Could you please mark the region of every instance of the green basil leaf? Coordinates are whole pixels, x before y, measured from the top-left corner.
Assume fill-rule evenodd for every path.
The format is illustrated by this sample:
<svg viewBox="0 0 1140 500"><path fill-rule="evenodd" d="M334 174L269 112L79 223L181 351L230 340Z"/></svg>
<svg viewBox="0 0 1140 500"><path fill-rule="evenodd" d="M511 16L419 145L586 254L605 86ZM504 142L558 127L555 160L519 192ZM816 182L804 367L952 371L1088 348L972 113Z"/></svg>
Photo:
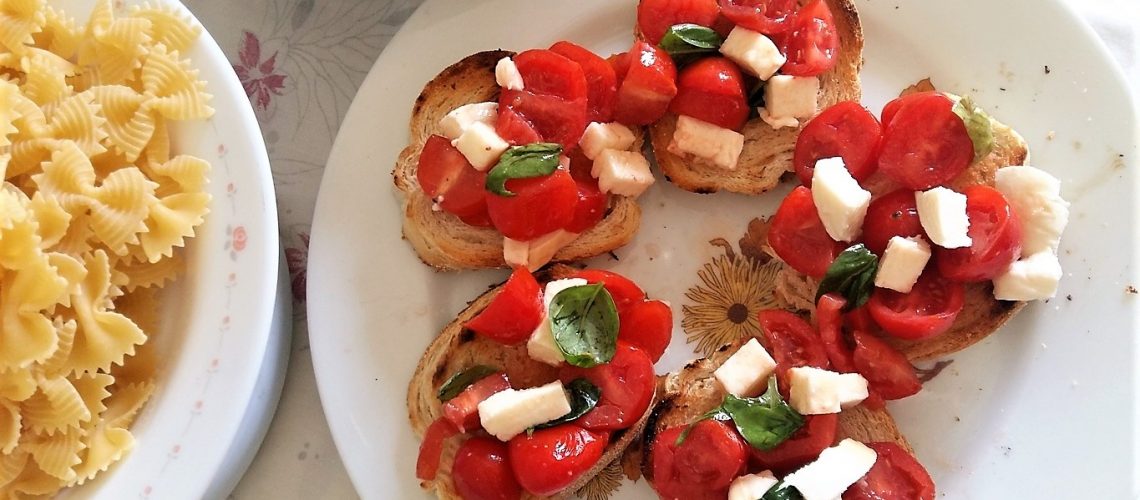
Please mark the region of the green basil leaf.
<svg viewBox="0 0 1140 500"><path fill-rule="evenodd" d="M748 100L748 105L754 112L757 108L765 107L765 91L766 81L762 80L759 80L749 93Z"/></svg>
<svg viewBox="0 0 1140 500"><path fill-rule="evenodd" d="M839 293L847 300L846 310L860 307L869 299L874 287L874 280L878 265L878 257L862 244L855 244L845 250L832 262L818 288L815 299L817 303L819 298L828 293Z"/></svg>
<svg viewBox="0 0 1140 500"><path fill-rule="evenodd" d="M761 450L771 450L789 438L804 425L804 418L786 403L779 394L775 377L770 377L767 392L757 398L742 398L727 394L721 406L731 417L739 432L752 447Z"/></svg>
<svg viewBox="0 0 1140 500"><path fill-rule="evenodd" d="M438 392L438 396L442 403L457 397L461 393L469 386L490 375L500 372L500 370L496 368L484 365L477 365L452 375L441 387Z"/></svg>
<svg viewBox="0 0 1140 500"><path fill-rule="evenodd" d="M614 356L619 325L618 313L612 297L602 284L574 286L561 291L554 297L550 307L550 314L554 339L564 357L571 365L588 368L609 362Z"/></svg>
<svg viewBox="0 0 1140 500"><path fill-rule="evenodd" d="M571 407L571 412L564 416L546 423L536 425L534 429L539 430L574 421L587 413L595 407L600 400L601 390L587 379L583 378L577 378L566 385Z"/></svg>
<svg viewBox="0 0 1140 500"><path fill-rule="evenodd" d="M795 487L787 485L781 480L764 494L760 500L803 500L804 498L800 492Z"/></svg>
<svg viewBox="0 0 1140 500"><path fill-rule="evenodd" d="M953 112L963 120L974 147L974 160L978 161L985 157L994 149L994 136L992 122L989 116L980 108L975 105L970 97L962 97L952 108Z"/></svg>
<svg viewBox="0 0 1140 500"><path fill-rule="evenodd" d="M659 44L661 48L667 52L675 59L684 56L697 56L717 52L723 41L719 34L710 28L695 24L684 23L671 26L667 31Z"/></svg>
<svg viewBox="0 0 1140 500"><path fill-rule="evenodd" d="M500 196L511 197L514 193L506 189L505 185L508 180L515 179L539 177L553 173L559 165L559 158L562 152L561 145L554 143L534 143L526 145L513 147L504 152L496 166L491 169L486 178L485 187L488 191Z"/></svg>

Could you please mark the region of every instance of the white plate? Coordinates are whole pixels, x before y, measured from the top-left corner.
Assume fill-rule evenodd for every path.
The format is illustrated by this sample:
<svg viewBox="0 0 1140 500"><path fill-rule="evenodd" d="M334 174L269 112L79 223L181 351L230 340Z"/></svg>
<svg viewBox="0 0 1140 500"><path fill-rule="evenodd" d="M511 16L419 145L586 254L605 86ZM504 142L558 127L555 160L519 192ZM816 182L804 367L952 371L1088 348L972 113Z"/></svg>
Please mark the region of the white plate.
<svg viewBox="0 0 1140 500"><path fill-rule="evenodd" d="M1126 286L1137 285L1137 172L1133 165L1137 152L1135 111L1122 78L1091 31L1057 0L920 2L858 0L866 32L865 103L876 110L906 85L930 75L941 88L975 96L993 115L1021 131L1032 147L1034 163L1061 177L1074 214L1061 251L1066 274L1058 300L1031 305L999 334L955 357L954 364L916 396L891 408L942 492L951 498L1125 498L1134 488L1134 437L1138 307L1140 297L1126 293ZM422 497L413 474L417 445L406 418L405 388L423 348L437 331L502 272L438 274L421 264L400 236L400 213L388 173L407 138L407 118L420 87L442 68L474 51L501 48L520 50L570 38L606 55L628 47L635 1L532 2L525 0L458 2L429 0L405 25L374 66L354 102L331 154L317 207L310 256L309 317L313 354L322 400L337 446L358 491L366 498ZM594 264L628 274L653 296L686 305L685 290L698 283L697 270L723 251L707 242L720 236L736 243L750 218L770 214L781 197L704 196L685 193L660 180L643 199L645 213L640 233L629 246L617 252L621 260L597 259ZM692 356L677 313L673 346L658 366L659 373L676 368ZM621 489L617 498L653 498L641 482Z"/></svg>
<svg viewBox="0 0 1140 500"><path fill-rule="evenodd" d="M175 152L196 155L212 162L209 190L213 197L210 214L189 246L187 274L175 284L163 311L165 320L156 337L164 354L156 392L131 428L137 446L125 459L92 482L68 492L68 498L203 498L218 477L225 483L235 471L222 465L233 463L231 444L256 445L256 441L238 436L255 427L243 419L252 412L267 420L272 414L254 409L262 403L254 401L255 388L266 363L277 363L280 356L267 357L278 277L279 242L274 191L267 154L253 110L228 60L205 30L187 54L206 82L216 113L209 121L180 124L172 132ZM51 1L84 22L94 3L89 0ZM191 15L181 4L169 0L161 2L176 6ZM235 235L241 235L243 243L235 246ZM126 12L121 3L116 12Z"/></svg>

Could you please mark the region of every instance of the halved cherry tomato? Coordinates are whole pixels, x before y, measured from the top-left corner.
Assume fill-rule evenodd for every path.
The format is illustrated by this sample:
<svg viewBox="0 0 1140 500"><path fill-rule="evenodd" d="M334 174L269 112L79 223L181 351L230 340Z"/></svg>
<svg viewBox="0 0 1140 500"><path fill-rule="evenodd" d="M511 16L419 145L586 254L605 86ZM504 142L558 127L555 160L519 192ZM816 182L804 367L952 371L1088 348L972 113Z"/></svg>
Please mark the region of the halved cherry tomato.
<svg viewBox="0 0 1140 500"><path fill-rule="evenodd" d="M617 81L617 87L620 88L629 70L630 64L630 57L629 52L624 52L620 53L614 54L607 58L607 61L614 70Z"/></svg>
<svg viewBox="0 0 1140 500"><path fill-rule="evenodd" d="M898 444L891 442L874 442L865 444L877 453L876 461L868 473L850 487L842 496L842 500L933 500L935 496L935 486L929 474L917 460Z"/></svg>
<svg viewBox="0 0 1140 500"><path fill-rule="evenodd" d="M563 56L580 65L585 77L587 86L588 120L598 122L607 122L611 121L617 90L617 78L613 68L604 59L585 48L567 41L559 41L550 47L551 51Z"/></svg>
<svg viewBox="0 0 1140 500"><path fill-rule="evenodd" d="M750 30L766 34L773 34L785 32L792 27L796 17L797 5L797 0L719 0L719 5L724 16L734 23Z"/></svg>
<svg viewBox="0 0 1140 500"><path fill-rule="evenodd" d="M588 94L586 77L581 66L574 61L550 50L540 49L531 49L519 53L512 58L524 82L524 87L529 93L554 96L570 101L587 98Z"/></svg>
<svg viewBox="0 0 1140 500"><path fill-rule="evenodd" d="M521 488L513 474L507 444L490 438L480 437L473 437L461 444L455 455L452 470L452 477L455 488L463 500L514 500L521 497Z"/></svg>
<svg viewBox="0 0 1140 500"><path fill-rule="evenodd" d="M867 304L868 311L877 324L887 333L898 338L909 340L916 340L935 336L944 332L950 328L964 304L964 288L961 284L947 280L934 271L928 270L920 276L910 293L904 294L884 288L875 288Z"/></svg>
<svg viewBox="0 0 1140 500"><path fill-rule="evenodd" d="M769 469L777 471L788 471L815 460L823 450L835 443L838 427L838 414L826 414L822 415L804 415L804 426L789 438L771 450L766 451L753 448L749 448L753 466L759 469Z"/></svg>
<svg viewBox="0 0 1140 500"><path fill-rule="evenodd" d="M604 432L593 432L573 424L563 424L529 433L522 433L509 441L509 460L515 476L522 488L535 495L547 496L560 492L594 466L602 456L608 442L609 434Z"/></svg>
<svg viewBox="0 0 1140 500"><path fill-rule="evenodd" d="M586 269L576 273L575 277L586 279L590 284L603 283L605 288L611 295L619 311L646 300L646 293L631 280L616 273L595 269Z"/></svg>
<svg viewBox="0 0 1140 500"><path fill-rule="evenodd" d="M574 218L578 196L577 184L565 168L559 167L549 175L532 178L514 179L507 181L506 188L516 196L501 196L485 190L488 212L496 228L508 238L523 241L527 241L567 226Z"/></svg>
<svg viewBox="0 0 1140 500"><path fill-rule="evenodd" d="M509 116L512 111L528 124L544 141L560 143L567 151L575 148L587 125L587 101L585 97L572 100L567 100L557 96L533 93L525 90L521 91L505 89L500 92L499 105L499 117L507 116L508 124L501 127L497 125L497 130L504 130L515 143L528 136L525 128L518 124L515 117ZM509 126L509 130L502 129Z"/></svg>
<svg viewBox="0 0 1140 500"><path fill-rule="evenodd" d="M868 207L865 219L862 238L865 246L877 255L882 256L891 238L895 236L909 237L914 236L924 236L924 231L918 216L915 194L912 190L900 189L873 200Z"/></svg>
<svg viewBox="0 0 1140 500"><path fill-rule="evenodd" d="M513 109L508 107L501 107L496 122L496 133L510 144L516 146L529 144L537 142L542 142L543 139L530 122Z"/></svg>
<svg viewBox="0 0 1140 500"><path fill-rule="evenodd" d="M781 53L785 54L787 61L779 70L784 74L796 76L816 76L826 72L836 65L839 48L839 39L832 14L826 2L822 0L813 0L801 8L794 18L791 30L779 37Z"/></svg>
<svg viewBox="0 0 1140 500"><path fill-rule="evenodd" d="M808 188L801 186L792 190L783 201L772 218L768 236L769 243L776 254L798 272L817 278L822 278L833 260L842 250L841 245L830 238L823 225L813 201L811 192Z"/></svg>
<svg viewBox="0 0 1140 500"><path fill-rule="evenodd" d="M991 280L1004 272L1009 265L1020 257L1021 249L1021 228L1017 217L1002 193L991 187L983 185L975 185L966 189L966 212L969 219L968 234L973 242L969 247L953 249L935 248L934 253L939 272L947 279L964 282L974 282Z"/></svg>
<svg viewBox="0 0 1140 500"><path fill-rule="evenodd" d="M685 441L679 446L675 443L687 426L671 427L659 433L652 444L651 463L653 474L652 486L663 500L721 500L727 497L727 491L734 478L745 470L748 447L736 431L727 424L717 420L707 419L694 424Z"/></svg>
<svg viewBox="0 0 1140 500"><path fill-rule="evenodd" d="M818 323L818 332L829 361L836 371L846 373L851 373L856 371L852 352L843 336L841 316L841 310L847 304L845 299L833 293L823 295L816 306L816 316Z"/></svg>
<svg viewBox="0 0 1140 500"><path fill-rule="evenodd" d="M614 357L610 362L590 368L580 368L565 364L559 371L559 379L566 383L578 378L585 378L601 389L601 399L595 407L574 423L591 430L610 431L628 428L639 420L647 410L652 399L656 384L653 363L644 351L619 340Z"/></svg>
<svg viewBox="0 0 1140 500"><path fill-rule="evenodd" d="M901 96L892 100L885 105L881 113L881 123L884 128L891 122L899 110L914 102L922 100L931 95L936 94L943 95L935 91L925 91L923 92L917 92Z"/></svg>
<svg viewBox="0 0 1140 500"><path fill-rule="evenodd" d="M614 115L614 120L627 125L636 126L647 125L661 118L666 112L673 97L677 94L675 65L670 57L664 50L643 41L636 41L629 53L629 68L625 75L618 92Z"/></svg>
<svg viewBox="0 0 1140 500"><path fill-rule="evenodd" d="M484 198L486 173L477 171L455 147L445 137L434 135L427 139L419 158L417 172L417 179L425 193L435 199L443 198L438 202L442 209L459 217L479 220L487 215L487 206Z"/></svg>
<svg viewBox="0 0 1140 500"><path fill-rule="evenodd" d="M824 158L841 157L847 169L854 178L861 181L873 173L877 167L876 157L881 137L881 129L878 121L867 109L854 101L844 101L828 108L807 123L798 137L794 151L793 164L798 177L805 186L810 187L816 161Z"/></svg>
<svg viewBox="0 0 1140 500"><path fill-rule="evenodd" d="M477 410L478 404L495 394L511 388L510 383L505 373L498 373L480 379L463 390L460 394L444 403L442 407L443 417L461 432L467 432L481 428L481 422Z"/></svg>
<svg viewBox="0 0 1140 500"><path fill-rule="evenodd" d="M946 95L932 93L915 98L896 112L886 126L878 162L879 171L911 190L923 190L946 183L956 177L968 167L973 160L974 152L972 141L961 118L952 111L953 103Z"/></svg>
<svg viewBox="0 0 1140 500"><path fill-rule="evenodd" d="M739 131L747 120L750 110L746 97L743 76L738 66L724 57L707 57L699 60L684 68L679 74L677 84L677 93L669 108L671 112L692 117L721 127Z"/></svg>
<svg viewBox="0 0 1140 500"><path fill-rule="evenodd" d="M757 315L764 336L759 339L777 363L776 374L781 393L787 395L790 388L787 371L794 367L809 366L825 369L829 367L829 361L823 345L813 328L802 318L786 310L761 310Z"/></svg>
<svg viewBox="0 0 1140 500"><path fill-rule="evenodd" d="M575 213L571 221L564 229L574 233L581 233L593 227L605 217L608 201L608 195L600 191L597 181L593 179L585 180L575 179L578 196Z"/></svg>
<svg viewBox="0 0 1140 500"><path fill-rule="evenodd" d="M484 310L467 322L464 326L480 335L504 344L511 345L526 341L539 325L544 314L541 288L535 279L526 268L516 267L501 290Z"/></svg>
<svg viewBox="0 0 1140 500"><path fill-rule="evenodd" d="M867 379L870 387L887 400L901 399L921 391L921 384L913 367L903 355L878 338L868 333L856 331L854 334L855 346L853 357L857 371Z"/></svg>
<svg viewBox="0 0 1140 500"><path fill-rule="evenodd" d="M438 471L444 441L449 438L458 434L458 430L447 420L443 418L439 418L429 425L419 449L416 467L416 478L426 481L434 480Z"/></svg>
<svg viewBox="0 0 1140 500"><path fill-rule="evenodd" d="M658 45L669 28L677 24L690 23L708 27L714 26L720 14L716 0L641 0L638 5L637 12L637 25L642 37L653 45Z"/></svg>
<svg viewBox="0 0 1140 500"><path fill-rule="evenodd" d="M670 343L672 335L673 319L671 308L663 302L658 300L646 300L629 306L620 312L620 328L618 339L643 350L654 364L659 360Z"/></svg>

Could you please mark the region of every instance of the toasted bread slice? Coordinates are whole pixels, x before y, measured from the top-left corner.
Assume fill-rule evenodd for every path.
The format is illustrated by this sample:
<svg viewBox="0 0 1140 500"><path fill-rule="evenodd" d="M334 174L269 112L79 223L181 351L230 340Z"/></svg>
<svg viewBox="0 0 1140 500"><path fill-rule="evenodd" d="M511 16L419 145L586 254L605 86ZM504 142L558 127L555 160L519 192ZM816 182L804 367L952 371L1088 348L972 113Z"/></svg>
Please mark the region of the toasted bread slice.
<svg viewBox="0 0 1140 500"><path fill-rule="evenodd" d="M666 178L682 189L694 192L709 193L723 190L737 193L756 194L765 192L777 185L784 174L793 171L792 160L796 140L803 126L775 129L757 117L749 121L742 132L745 137L744 147L735 170L725 170L693 155L678 156L668 151L667 147L672 140L676 125L677 115L670 114L649 127L649 137L657 162ZM820 76L818 107L821 110L841 101L861 99L861 89L858 75L863 62L862 50L864 41L858 12L852 0L826 0L834 17L836 30L839 37L839 48L836 66Z"/></svg>
<svg viewBox="0 0 1140 500"><path fill-rule="evenodd" d="M393 173L394 182L403 199L403 236L410 242L422 261L440 270L451 270L506 267L503 255L503 235L494 229L470 226L448 213L432 210L432 200L419 186L416 174L420 153L426 140L437 131L440 119L454 108L465 104L498 100L499 90L494 73L496 61L514 54L506 51L486 51L470 55L442 71L426 85L416 100L411 117L409 144L400 154ZM554 255L555 262L577 261L616 249L630 242L640 224L641 210L633 198L611 195L606 217Z"/></svg>
<svg viewBox="0 0 1140 500"><path fill-rule="evenodd" d="M491 289L476 299L449 324L430 345L421 359L409 384L407 400L410 421L417 436L422 437L428 426L443 414L437 394L439 389L450 376L464 369L480 364L501 368L507 375L513 386L519 388L539 386L557 379L558 369L532 359L527 355L526 345L507 346L482 338L462 325L483 311L501 290L502 286ZM555 498L567 497L583 486L609 464L621 458L623 451L639 436L652 410L653 404L632 427L613 434L603 456L594 467ZM439 499L459 499L451 478L451 466L456 452L464 437L459 436L446 440L436 480L424 482L421 486L428 490L434 490ZM556 264L536 277L542 282L571 277L576 269ZM525 495L524 498L545 498Z"/></svg>

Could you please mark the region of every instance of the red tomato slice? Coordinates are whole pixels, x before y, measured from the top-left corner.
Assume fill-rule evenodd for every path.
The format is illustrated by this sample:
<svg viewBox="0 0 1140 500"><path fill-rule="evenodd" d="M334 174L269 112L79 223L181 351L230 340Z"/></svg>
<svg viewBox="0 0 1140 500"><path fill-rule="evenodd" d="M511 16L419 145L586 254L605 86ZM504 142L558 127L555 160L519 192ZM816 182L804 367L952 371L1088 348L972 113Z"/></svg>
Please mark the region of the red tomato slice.
<svg viewBox="0 0 1140 500"><path fill-rule="evenodd" d="M885 130L878 163L881 172L910 190L923 190L943 184L953 179L965 170L973 160L974 153L972 141L961 118L952 112L953 102L942 94L932 93L919 97L897 110Z"/></svg>
<svg viewBox="0 0 1140 500"><path fill-rule="evenodd" d="M457 396L442 404L443 418L447 419L460 432L466 432L481 428L481 424L477 409L477 405L492 395L510 388L510 383L505 373L498 373L483 378L467 387Z"/></svg>
<svg viewBox="0 0 1140 500"><path fill-rule="evenodd" d="M482 312L467 322L464 326L480 335L504 344L513 345L526 341L539 325L544 314L541 287L526 268L517 267L504 285L502 289Z"/></svg>
<svg viewBox="0 0 1140 500"><path fill-rule="evenodd" d="M604 59L585 48L567 41L560 41L551 46L550 50L580 65L585 77L587 86L588 120L596 122L607 122L611 121L617 90L617 78L613 67Z"/></svg>
<svg viewBox="0 0 1140 500"><path fill-rule="evenodd" d="M852 353L843 336L841 310L846 304L846 300L835 294L826 294L819 299L816 310L816 316L818 323L818 332L828 359L835 370L844 373L852 373L856 371Z"/></svg>
<svg viewBox="0 0 1140 500"><path fill-rule="evenodd" d="M855 342L854 361L858 372L868 380L870 386L882 397L889 400L900 399L914 394L920 391L922 386L913 367L903 355L878 338L868 333L856 331L854 335Z"/></svg>
<svg viewBox="0 0 1140 500"><path fill-rule="evenodd" d="M525 490L535 495L548 496L560 492L592 468L602 456L608 442L609 434L604 432L596 433L573 424L564 424L549 428L537 430L530 434L524 432L509 441L509 460L517 480Z"/></svg>
<svg viewBox="0 0 1140 500"><path fill-rule="evenodd" d="M751 30L770 35L786 31L792 27L798 6L796 0L718 0L724 17L736 24Z"/></svg>
<svg viewBox="0 0 1140 500"><path fill-rule="evenodd" d="M877 255L882 256L892 237L897 236L909 237L914 236L925 236L918 214L915 198L915 194L912 190L902 189L890 193L873 200L870 204L866 213L862 236L865 246Z"/></svg>
<svg viewBox="0 0 1140 500"><path fill-rule="evenodd" d="M643 350L654 364L659 360L668 346L672 338L673 320L671 308L663 302L658 300L647 300L632 305L620 311L620 324L619 339Z"/></svg>
<svg viewBox="0 0 1140 500"><path fill-rule="evenodd" d="M826 72L835 66L839 49L839 40L830 8L823 0L813 0L801 8L794 18L792 30L779 37L779 45L782 53L787 57L787 61L780 69L781 73L796 76L816 76Z"/></svg>
<svg viewBox="0 0 1140 500"><path fill-rule="evenodd" d="M637 25L642 37L653 45L659 44L661 40L670 27L677 24L688 23L711 27L717 22L720 13L716 0L640 0L637 10Z"/></svg>
<svg viewBox="0 0 1140 500"><path fill-rule="evenodd" d="M841 245L830 238L825 229L813 201L811 190L801 186L796 188L784 199L771 220L768 237L769 243L778 256L798 272L817 278L822 278L833 260L842 250Z"/></svg>
<svg viewBox="0 0 1140 500"><path fill-rule="evenodd" d="M541 177L508 180L505 187L516 196L502 196L486 191L488 212L496 228L507 237L521 241L527 241L565 227L571 223L577 210L578 190L577 184L566 169L559 167L552 174Z"/></svg>
<svg viewBox="0 0 1140 500"><path fill-rule="evenodd" d="M614 113L614 120L627 125L636 126L648 125L661 118L667 110L671 101L677 93L676 80L676 68L671 58L664 50L642 41L636 41L630 51L629 68L619 88Z"/></svg>
<svg viewBox="0 0 1140 500"><path fill-rule="evenodd" d="M822 343L811 325L795 314L782 310L763 310L758 313L760 326L764 333L760 341L777 362L776 373L781 393L787 396L789 389L788 370L795 367L810 366L825 369L829 367L828 356Z"/></svg>
<svg viewBox="0 0 1140 500"><path fill-rule="evenodd" d="M816 161L824 158L841 157L847 169L854 178L861 181L871 175L877 167L876 157L881 137L881 129L878 121L870 112L855 101L844 101L830 107L809 121L800 133L795 146L793 162L798 177L805 186L810 187Z"/></svg>
<svg viewBox="0 0 1140 500"><path fill-rule="evenodd" d="M507 444L490 438L474 437L461 444L455 455L452 470L452 477L456 491L463 500L518 500L521 496L521 488L513 474Z"/></svg>
<svg viewBox="0 0 1140 500"><path fill-rule="evenodd" d="M586 99L567 100L551 95L536 94L528 91L520 91L505 89L501 91L499 100L500 120L506 114L508 123L500 127L516 142L528 135L523 127L516 122L509 112L513 111L524 121L545 141L560 143L567 152L575 148L588 124Z"/></svg>
<svg viewBox="0 0 1140 500"><path fill-rule="evenodd" d="M753 448L748 448L752 458L751 462L758 470L767 469L778 471L789 471L815 460L823 450L835 443L838 427L838 414L827 414L823 415L804 415L805 425L790 438L771 450L766 451Z"/></svg>
<svg viewBox="0 0 1140 500"><path fill-rule="evenodd" d="M500 107L496 125L496 133L510 144L516 146L529 144L537 142L542 142L542 138L529 121L512 108L506 107Z"/></svg>
<svg viewBox="0 0 1140 500"><path fill-rule="evenodd" d="M590 284L603 283L605 288L611 295L617 307L619 312L635 304L641 303L647 298L646 293L631 280L614 272L595 269L586 269L576 273L575 277L586 279Z"/></svg>
<svg viewBox="0 0 1140 500"><path fill-rule="evenodd" d="M883 288L876 288L867 304L868 311L877 324L887 333L898 338L909 340L916 340L935 336L944 332L950 328L964 304L964 288L961 284L947 280L929 269L919 277L911 292L904 294Z"/></svg>
<svg viewBox="0 0 1140 500"><path fill-rule="evenodd" d="M898 97L886 104L881 113L881 124L885 127L891 122L899 110L914 102L922 100L931 95L940 95L945 96L939 92L935 91L926 91L922 92L917 92Z"/></svg>
<svg viewBox="0 0 1140 500"><path fill-rule="evenodd" d="M426 481L434 480L438 471L444 441L459 432L447 419L439 418L432 423L427 429L423 440L420 445L416 467L416 478Z"/></svg>
<svg viewBox="0 0 1140 500"><path fill-rule="evenodd" d="M559 377L565 384L577 378L585 378L601 389L601 398L596 407L577 420L576 424L591 430L600 431L610 431L628 428L639 420L648 408L653 396L656 384L653 363L644 351L619 340L614 357L609 363L586 369L565 365L560 369Z"/></svg>
<svg viewBox="0 0 1140 500"><path fill-rule="evenodd" d="M933 500L935 496L935 486L929 474L917 460L898 444L891 442L874 442L865 444L876 452L877 458L871 470L848 489L842 496L842 500Z"/></svg>
<svg viewBox="0 0 1140 500"><path fill-rule="evenodd" d="M709 419L698 422L692 428L684 442L679 446L675 443L687 426L671 427L659 433L654 439L651 450L652 485L662 500L722 500L727 497L728 488L735 477L745 470L747 455L747 445L734 429L724 422Z"/></svg>
<svg viewBox="0 0 1140 500"><path fill-rule="evenodd" d="M575 233L581 233L597 225L605 216L608 203L608 195L600 191L597 181L593 179L586 180L575 179L578 196L575 213L571 222L563 229Z"/></svg>
<svg viewBox="0 0 1140 500"><path fill-rule="evenodd" d="M533 49L524 51L514 56L513 60L524 82L524 88L531 93L558 97L568 101L586 99L588 94L586 77L581 66L572 60L551 50L539 49Z"/></svg>
<svg viewBox="0 0 1140 500"><path fill-rule="evenodd" d="M624 81L630 66L630 57L629 52L622 52L610 56L606 61L613 67L617 81L617 85L619 89Z"/></svg>
<svg viewBox="0 0 1140 500"><path fill-rule="evenodd" d="M486 218L487 206L484 198L486 173L475 170L461 153L445 137L434 135L427 139L418 161L417 179L425 193L435 199L443 197L439 204L442 209L461 218L471 218L474 222Z"/></svg>
<svg viewBox="0 0 1140 500"><path fill-rule="evenodd" d="M743 75L736 64L723 57L707 57L690 64L679 73L677 84L677 93L669 108L671 112L688 116L729 129L740 131L747 120L750 110L746 96Z"/></svg>
<svg viewBox="0 0 1140 500"><path fill-rule="evenodd" d="M973 244L969 247L954 249L935 247L934 253L939 272L948 279L963 282L988 281L1002 274L1021 254L1021 230L1018 218L1003 195L995 189L984 185L975 185L966 189L966 212L970 222L968 232Z"/></svg>

